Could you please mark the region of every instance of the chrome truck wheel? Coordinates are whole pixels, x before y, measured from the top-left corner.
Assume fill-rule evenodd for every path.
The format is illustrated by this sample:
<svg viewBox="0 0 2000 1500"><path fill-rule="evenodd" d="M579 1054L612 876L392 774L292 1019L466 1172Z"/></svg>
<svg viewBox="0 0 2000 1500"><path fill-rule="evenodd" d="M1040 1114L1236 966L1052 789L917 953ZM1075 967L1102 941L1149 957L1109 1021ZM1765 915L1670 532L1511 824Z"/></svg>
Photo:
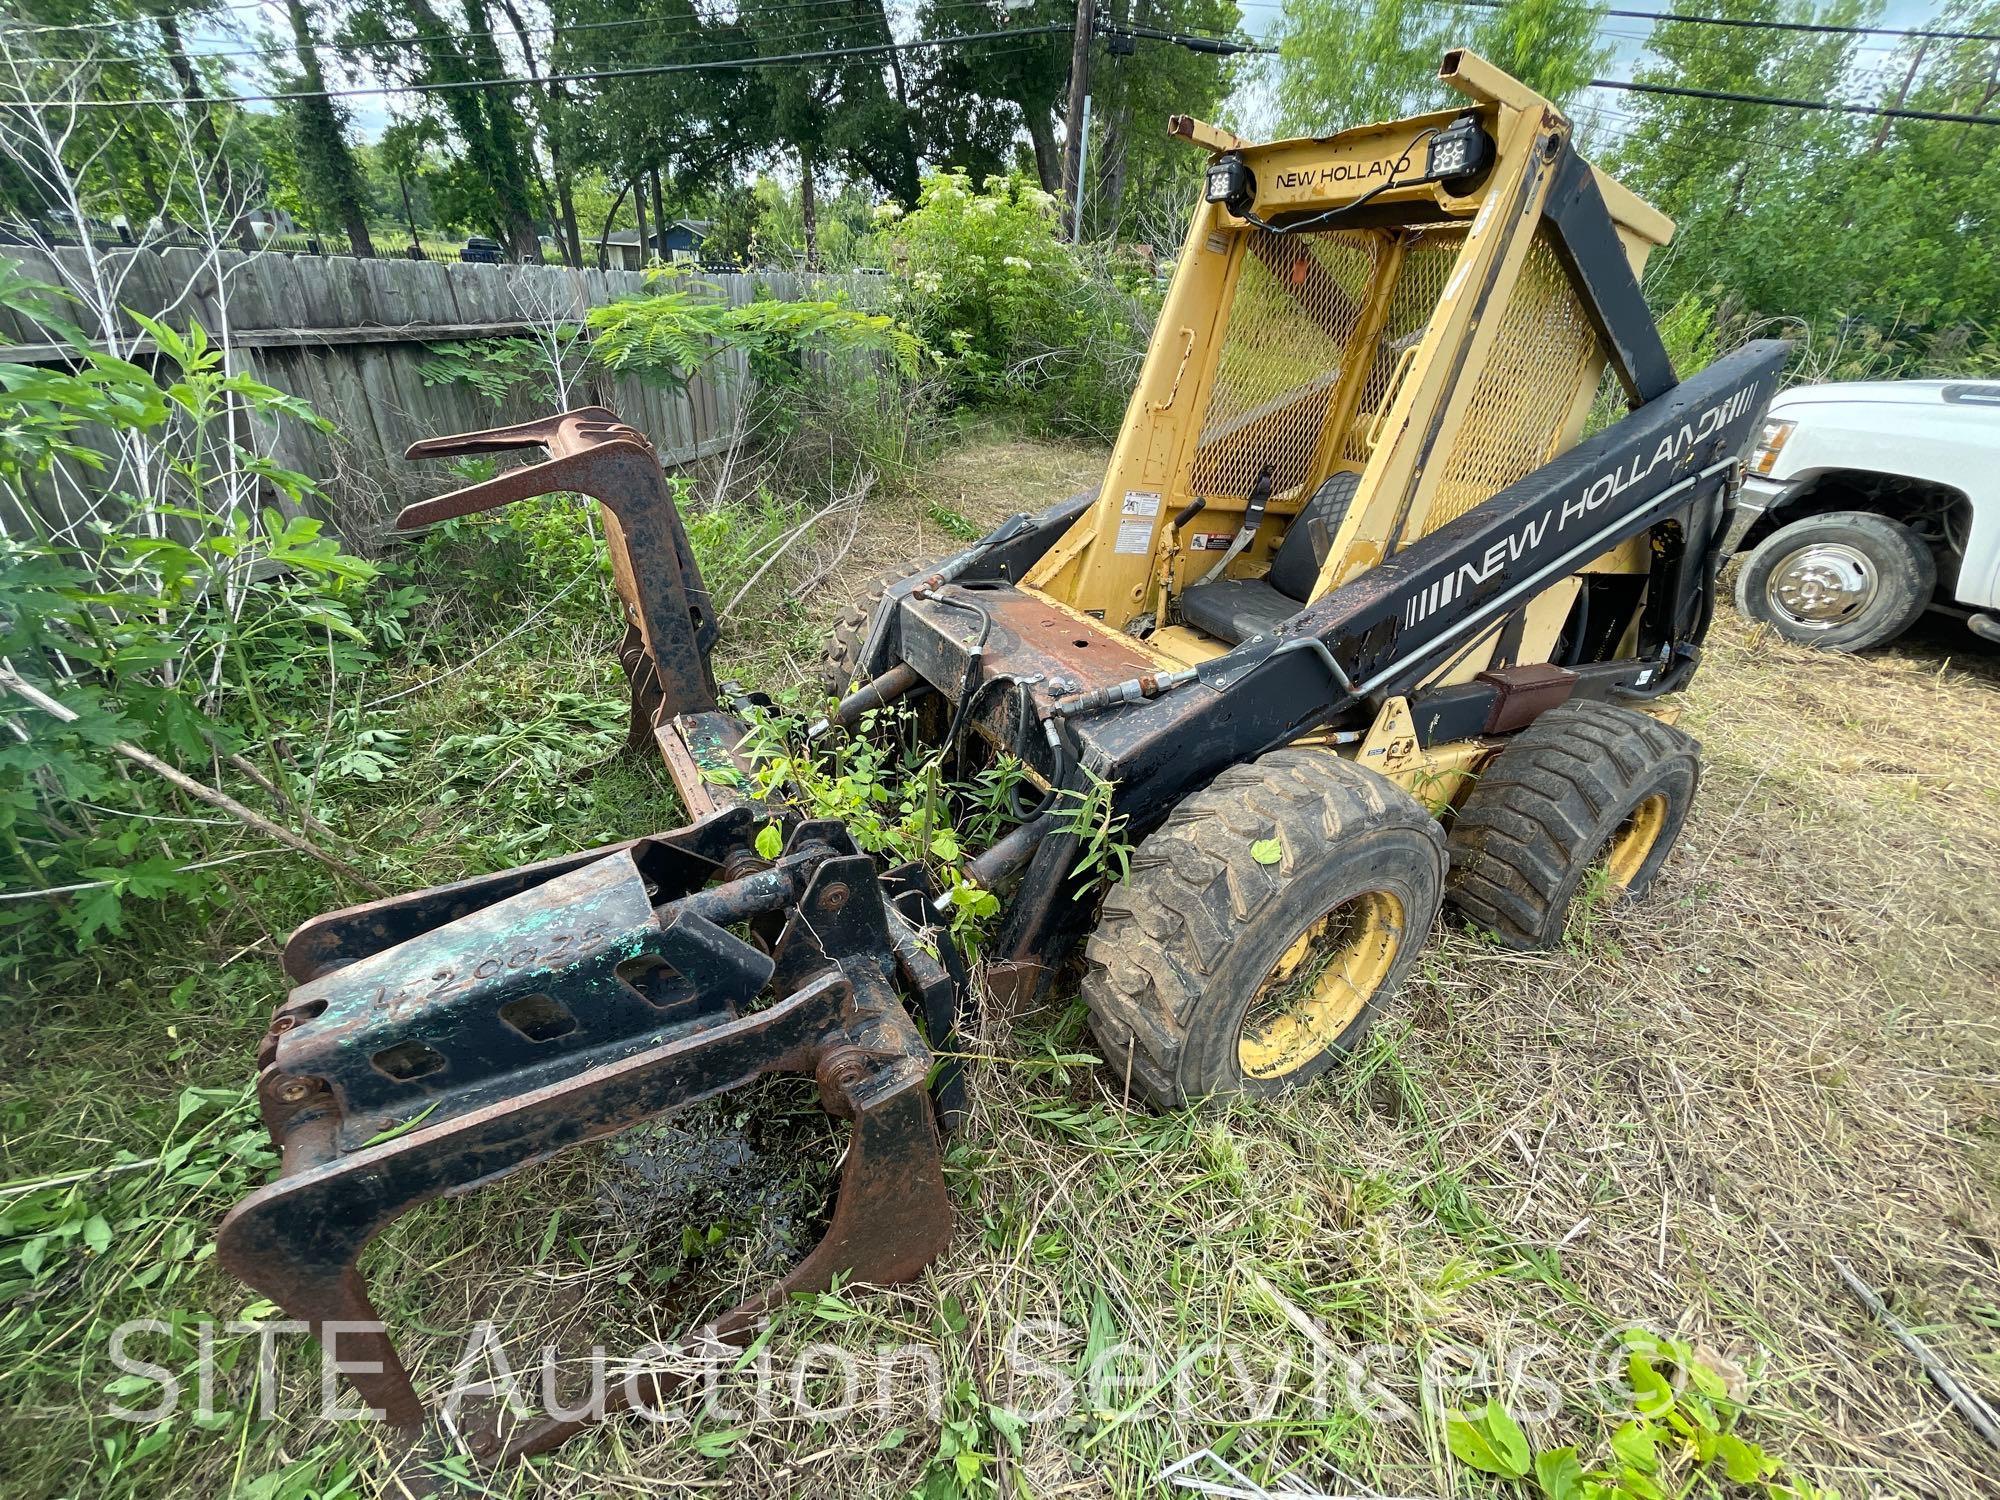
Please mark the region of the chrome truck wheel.
<svg viewBox="0 0 2000 1500"><path fill-rule="evenodd" d="M1769 535L1745 560L1735 582L1738 611L1764 623L1787 640L1824 649L1851 652L1887 643L1908 628L1930 603L1936 582L1936 564L1929 548L1909 527L1870 512L1839 512L1798 520Z"/></svg>

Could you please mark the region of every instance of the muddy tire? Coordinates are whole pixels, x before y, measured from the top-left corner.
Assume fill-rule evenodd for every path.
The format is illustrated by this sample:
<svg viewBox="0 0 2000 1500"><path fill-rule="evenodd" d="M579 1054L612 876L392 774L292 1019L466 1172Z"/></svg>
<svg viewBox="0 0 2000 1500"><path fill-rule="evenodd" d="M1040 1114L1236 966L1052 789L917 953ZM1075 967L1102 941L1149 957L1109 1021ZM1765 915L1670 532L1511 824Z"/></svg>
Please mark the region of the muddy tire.
<svg viewBox="0 0 2000 1500"><path fill-rule="evenodd" d="M828 695L838 698L849 693L859 666L859 659L875 615L888 588L907 577L933 572L940 566L941 558L913 567L899 567L886 570L868 579L854 599L842 610L828 631L818 667L818 681Z"/></svg>
<svg viewBox="0 0 2000 1500"><path fill-rule="evenodd" d="M1307 1082L1348 1054L1412 968L1439 909L1445 865L1443 832L1421 803L1390 781L1322 749L1290 746L1224 772L1208 787L1187 797L1134 852L1131 878L1107 895L1098 928L1088 941L1082 992L1101 1053L1119 1085L1164 1110L1232 1094L1266 1095Z"/></svg>
<svg viewBox="0 0 2000 1500"><path fill-rule="evenodd" d="M1772 533L1746 557L1735 578L1735 600L1740 613L1766 624L1786 640L1827 650L1852 653L1888 643L1914 624L1931 602L1937 582L1935 559L1928 545L1911 528L1873 513L1837 512L1797 521Z"/></svg>
<svg viewBox="0 0 2000 1500"><path fill-rule="evenodd" d="M1699 780L1699 746L1690 736L1643 713L1588 700L1559 706L1540 715L1488 764L1452 822L1448 898L1458 914L1508 947L1527 951L1559 942L1574 899L1594 869L1603 867L1612 899L1637 898L1647 889L1682 832Z"/></svg>

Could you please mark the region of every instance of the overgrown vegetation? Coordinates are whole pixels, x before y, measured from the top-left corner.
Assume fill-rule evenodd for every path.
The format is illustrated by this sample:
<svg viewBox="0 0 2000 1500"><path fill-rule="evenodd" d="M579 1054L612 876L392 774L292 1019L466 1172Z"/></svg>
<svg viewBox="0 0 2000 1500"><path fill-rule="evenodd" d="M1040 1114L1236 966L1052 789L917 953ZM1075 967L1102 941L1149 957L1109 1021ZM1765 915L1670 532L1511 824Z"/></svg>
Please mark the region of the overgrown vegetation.
<svg viewBox="0 0 2000 1500"><path fill-rule="evenodd" d="M1990 672L1918 641L1907 656L1811 669L1723 621L1693 700L1711 784L1658 896L1642 914L1589 898L1560 952L1516 959L1462 935L1443 936L1404 1011L1324 1088L1217 1119L1142 1116L1096 1064L1078 1012L993 1016L968 1044L975 1117L950 1146L955 1250L918 1287L864 1297L839 1289L786 1309L758 1349L778 1360L915 1343L936 1355L931 1391L885 1376L882 1407L842 1424L797 1409L616 1423L524 1474L481 1477L434 1456L420 1476L446 1493L598 1494L607 1486L992 1498L1037 1492L1155 1493L1213 1458L1274 1489L1288 1482L1392 1494L1652 1500L1979 1491L1988 1464L1816 1259L1839 1244L1961 1369L1990 1386L1999 1306L1991 934L1999 923ZM395 1465L368 1429L312 1422L319 1368L303 1340L280 1344L275 1416L256 1401L260 1334L275 1311L211 1264L219 1216L275 1167L246 1078L281 981L276 954L301 920L383 890L412 889L684 821L651 762L622 757L624 694L595 507L560 495L438 527L365 562L297 514L314 487L262 455L269 424L315 420L291 398L231 371L220 332L151 326L161 365L85 346L52 292L0 275L0 305L32 316L74 355L69 366L0 366L0 663L76 715L63 721L0 688L0 1365L9 1412L28 1435L0 1457L0 1487L20 1496L238 1494L280 1500L374 1493ZM722 672L779 696L758 723L758 783L790 782L868 850L926 864L975 948L998 912L957 871L1032 809L1004 759L966 785L883 723L809 751L796 687L847 573L927 557L1089 482L1102 453L1022 440L1015 430L1108 434L1122 411L1159 290L1149 258L1064 243L1044 141L1062 68L1060 48L983 47L978 86L1019 113L1034 165L1010 159L1017 118L936 108L950 75L917 78L914 106L886 91L880 71L736 102L744 135L668 138L729 93L694 77L670 109L624 86L597 97L619 135L590 138L583 103L536 87L531 112L498 109L499 92L393 127L356 165L379 222L389 187L414 186L425 218L533 237L537 195L572 242L579 208L609 229L657 164L697 180L714 155L762 133L807 171L891 178L907 212L856 188L816 200L766 181L715 189L717 232L783 256L811 244L885 271L879 307L835 298L728 305L683 272L546 336L443 346L427 377L539 403L639 373L669 386L739 366L756 380L744 443L680 484L690 536L730 634ZM809 1241L840 1138L810 1099L778 1088L411 1216L374 1253L390 1318L411 1333L420 1383L446 1384L483 1317L515 1348L669 1338ZM1990 366L1981 205L1992 201L1984 137L1827 124L1794 154L1717 108L1688 128L1638 106L1620 147L1688 246L1657 262L1664 333L1683 371L1775 317L1811 323L1808 369L1835 375ZM1394 70L1433 65L1444 11L1305 5L1283 35L1295 102L1380 87L1389 113L1415 85ZM156 137L137 127L91 139L97 207L207 215L211 240L233 225L190 186L257 156L220 101ZM1110 78L1095 138L1107 185L1086 206L1087 226L1179 233L1197 156L1138 133L1164 73L1135 67ZM1511 4L1491 17L1488 48L1573 99L1598 54L1594 11ZM1834 87L1852 53L1751 46L1697 76L1697 48L1664 48L1661 78L1767 91ZM1123 877L1132 851L1106 787L1056 809L1084 847L1073 896ZM427 80L491 65L454 17L373 2L343 15L357 37L407 23L450 33L404 76ZM1992 87L1963 47L1909 54L1913 102L1985 110ZM340 125L298 110L271 158L302 150L295 177L273 179L302 208ZM175 1413L134 1423L112 1407L144 1408L163 1390L112 1357L114 1329L151 1319L126 1352L188 1382ZM1023 1328L1073 1400L1027 1420L1045 1392L1017 1378ZM84 528L38 521L40 486L84 487L96 500ZM111 59L126 87L186 88L163 54ZM149 139L198 164L162 194L144 182ZM911 116L950 164L917 190ZM562 148L546 189L519 132ZM216 1399L196 1409L199 1358L216 1356ZM1907 727L1891 756L1864 702ZM731 41L786 20L749 7ZM1352 1390L1344 1362L1394 1351ZM1717 1L1768 19L1822 12ZM1217 30L1234 11L1169 7ZM302 70L314 27L291 7Z"/></svg>
<svg viewBox="0 0 2000 1500"><path fill-rule="evenodd" d="M934 354L951 398L961 403L1014 405L1063 430L1108 437L1115 431L1144 351L1158 292L1135 272L1122 285L1108 269L1059 239L1055 200L1022 177L992 178L976 188L964 174L939 173L926 180L918 208L894 223L894 242L900 261L895 285L898 313Z"/></svg>
<svg viewBox="0 0 2000 1500"><path fill-rule="evenodd" d="M977 1114L950 1151L959 1248L912 1292L818 1297L788 1311L764 1346L779 1375L815 1340L857 1352L915 1340L940 1359L939 1406L896 1377L888 1405L836 1426L784 1414L612 1426L515 1481L525 1493L592 1494L611 1473L754 1492L991 1497L1079 1484L1108 1493L1157 1492L1159 1471L1207 1448L1261 1482L1357 1474L1383 1493L1534 1494L1542 1478L1506 1479L1516 1451L1489 1414L1520 1368L1559 1391L1551 1415L1522 1427L1532 1476L1627 1487L1783 1463L1756 1482L1839 1484L1890 1462L1826 1431L1825 1401L1889 1402L1902 1423L1929 1398L1896 1367L1848 1369L1795 1330L1828 1322L1869 1337L1841 1302L1764 1314L1762 1298L1785 1296L1698 1193L1675 1186L1684 1154L1750 1150L1764 1130L1731 1109L1784 1109L1777 1137L1880 1099L1913 1111L1907 1128L1869 1105L1868 1151L1930 1204L1950 1198L1941 1124L1909 1090L1928 1030L1872 1032L1853 1085L1821 1074L1800 1099L1739 1096L1741 1057L1762 1077L1822 1034L1826 977L1815 967L1757 1013L1789 1040L1728 1031L1755 953L1782 937L1792 964L1837 963L1846 951L1822 922L1804 958L1782 894L1822 889L1786 865L1758 874L1763 838L1789 841L1797 817L1880 839L1880 796L1908 805L1892 767L1821 785L1804 747L1767 766L1763 723L1717 725L1723 752L1690 853L1645 921L1607 909L1589 942L1531 966L1458 938L1337 1085L1221 1121L1149 1118L1107 1095L1074 1012L995 1020L970 1046ZM0 1359L36 1437L4 1459L9 1493L324 1495L373 1492L389 1463L366 1430L300 1423L319 1380L309 1345L278 1340L276 1418L253 1401L258 1338L224 1324L275 1315L214 1270L206 1251L218 1216L273 1165L243 1078L280 984L274 942L301 918L362 893L235 825L143 821L147 838L239 860L198 924L181 905L145 904L83 948L41 921L8 930L5 1067L25 1084L0 1109L10 1176L0 1200ZM362 642L321 626L300 701L335 705L319 744L295 743L283 783L384 887L411 887L681 821L650 764L612 759L624 725L600 560L587 507L553 498L439 526L339 600ZM509 1348L630 1346L672 1306L688 1319L782 1254L838 1146L810 1100L759 1097L406 1219L384 1245L374 1282L432 1390L449 1383L475 1319L496 1317ZM1024 502L1073 492L1100 456L990 440L931 466L922 485L885 490L854 549L862 557L930 555ZM930 791L922 769L865 737L808 777L865 838L945 869L1015 814L1004 785ZM1634 1318L1668 1328L1729 1384L1713 1426L1651 1418L1652 1474L1596 1403L1592 1360L1607 1327ZM809 597L822 557L791 551L743 598L723 671L772 688L789 683L832 603ZM684 501L717 597L738 591L798 524L765 477L702 475ZM1925 935L1886 930L1864 966L1943 1006L1965 992L1955 948L1994 900L1986 872L1966 864L1945 908L1910 913ZM1393 1343L1408 1361L1376 1370L1396 1405L1355 1405L1314 1403L1305 1373L1325 1342L1344 1352ZM1906 1292L1964 1328L2000 1293L1949 1248ZM191 1380L173 1418L135 1425L107 1413L157 1402L162 1385L109 1362L112 1329L149 1316L127 1352ZM657 1164L717 1139L757 1189L686 1195ZM1797 670L1724 650L1705 705L1755 705ZM1077 1383L1073 1406L1027 1423L1050 1389L1004 1353L1023 1317L1052 1320L1026 1352ZM1426 1384L1423 1360L1463 1344L1491 1350L1494 1366ZM1588 1083L1636 1069L1660 1107L1670 1150L1632 1112L1630 1086ZM192 1408L204 1319L221 1368L212 1417ZM1951 700L1983 689L1916 663L1899 690ZM1148 1375L1132 1344L1171 1352L1196 1399L1176 1407L1170 1363ZM1941 1436L1920 1460L1945 1481L1976 1461ZM1499 1470L1481 1474L1455 1412L1484 1421ZM152 817L209 818L215 811L155 789ZM256 781L206 755L191 760L249 799ZM1659 1026L1658 995L1687 995L1702 1011ZM428 1473L447 1493L489 1488L446 1465ZM790 713L767 728L775 756L797 753ZM1776 1227L1791 1235L1815 1190L1803 1183ZM1986 826L1992 798L1967 792L1963 829ZM1243 1364L1199 1348L1226 1329ZM1558 1065L1584 1069L1551 1097L1544 1082ZM1123 838L1110 828L1100 846L1113 874ZM14 715L40 746L51 726Z"/></svg>
<svg viewBox="0 0 2000 1500"><path fill-rule="evenodd" d="M66 324L58 294L0 268L0 305L36 317L75 349L75 367L0 366L11 422L0 469L0 500L34 529L0 539L0 650L16 679L54 695L67 716L0 744L0 832L26 885L61 891L54 899L0 906L0 925L44 924L52 914L76 941L123 931L127 902L172 899L187 913L222 899L230 861L199 838L163 838L160 821L185 821L154 778L109 752L121 742L198 769L230 763L264 789L284 816L309 807L325 749L321 689L330 678L356 672L398 641L410 596L389 588L370 601L370 631L357 627L353 610L376 569L342 551L317 520L275 508L298 505L313 492L312 480L274 465L252 446L257 421L316 419L292 397L228 369L198 323L181 332L141 318L162 359L155 372L90 346ZM41 520L34 493L63 464L93 479L88 519L62 533ZM111 452L78 441L86 424L114 433Z"/></svg>

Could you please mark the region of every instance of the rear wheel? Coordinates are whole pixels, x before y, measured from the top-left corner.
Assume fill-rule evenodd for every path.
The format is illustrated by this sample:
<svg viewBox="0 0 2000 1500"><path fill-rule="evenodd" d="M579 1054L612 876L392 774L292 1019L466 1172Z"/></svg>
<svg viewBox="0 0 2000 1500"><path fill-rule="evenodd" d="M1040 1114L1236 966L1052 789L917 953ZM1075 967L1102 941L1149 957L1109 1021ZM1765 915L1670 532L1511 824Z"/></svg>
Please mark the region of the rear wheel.
<svg viewBox="0 0 2000 1500"><path fill-rule="evenodd" d="M1563 705L1541 714L1488 765L1454 819L1450 840L1449 900L1461 914L1511 948L1549 947L1561 938L1575 896L1600 868L1606 893L1614 899L1643 895L1680 836L1699 780L1698 744L1686 734L1643 713L1587 700Z"/></svg>
<svg viewBox="0 0 2000 1500"><path fill-rule="evenodd" d="M1318 748L1293 746L1231 769L1182 802L1134 854L1131 880L1111 891L1087 948L1083 994L1100 1048L1112 1072L1158 1108L1176 1108L1216 1095L1274 1093L1320 1075L1356 1045L1374 1014L1392 998L1415 961L1437 913L1444 874L1443 836L1422 804L1382 777Z"/></svg>
<svg viewBox="0 0 2000 1500"><path fill-rule="evenodd" d="M1927 544L1907 526L1869 512L1837 512L1797 521L1774 532L1753 550L1738 572L1735 592L1739 612L1765 623L1788 640L1829 650L1853 652L1884 644L1903 633L1927 608L1936 586L1936 562Z"/></svg>

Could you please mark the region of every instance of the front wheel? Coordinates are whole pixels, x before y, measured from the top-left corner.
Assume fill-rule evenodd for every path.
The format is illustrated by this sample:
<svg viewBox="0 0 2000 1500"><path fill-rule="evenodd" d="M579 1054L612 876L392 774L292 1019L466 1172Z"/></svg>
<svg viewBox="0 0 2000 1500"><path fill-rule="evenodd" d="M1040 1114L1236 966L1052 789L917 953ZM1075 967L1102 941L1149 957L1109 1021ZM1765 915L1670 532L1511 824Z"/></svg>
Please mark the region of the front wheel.
<svg viewBox="0 0 2000 1500"><path fill-rule="evenodd" d="M1094 1033L1111 1073L1158 1108L1170 1109L1226 1094L1272 1094L1318 1076L1355 1047L1375 1012L1390 1001L1417 959L1440 905L1445 864L1442 832L1423 804L1381 776L1315 747L1289 747L1228 770L1183 801L1134 853L1131 878L1106 896L1100 925L1087 944L1083 993Z"/></svg>
<svg viewBox="0 0 2000 1500"><path fill-rule="evenodd" d="M1936 584L1935 558L1924 541L1905 525L1868 512L1836 512L1796 521L1775 531L1753 550L1736 576L1735 595L1739 612L1766 624L1787 640L1828 650L1854 652L1884 644L1902 634L1927 608Z"/></svg>
<svg viewBox="0 0 2000 1500"><path fill-rule="evenodd" d="M825 695L838 700L858 686L857 677L861 667L860 657L874 620L888 589L908 577L936 571L943 559L913 567L890 568L867 579L857 596L844 608L828 631L817 668L817 681Z"/></svg>

